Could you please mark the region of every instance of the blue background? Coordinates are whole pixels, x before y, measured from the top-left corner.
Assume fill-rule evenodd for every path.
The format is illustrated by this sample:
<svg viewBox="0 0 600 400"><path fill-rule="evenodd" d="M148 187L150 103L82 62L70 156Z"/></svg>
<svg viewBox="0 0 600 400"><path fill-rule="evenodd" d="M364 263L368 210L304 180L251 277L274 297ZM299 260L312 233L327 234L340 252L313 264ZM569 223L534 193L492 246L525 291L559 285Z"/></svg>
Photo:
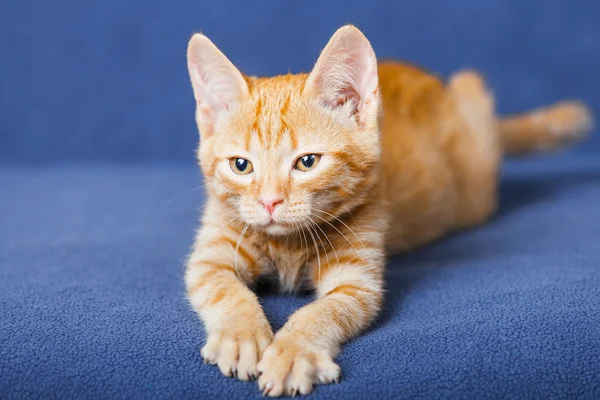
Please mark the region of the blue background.
<svg viewBox="0 0 600 400"><path fill-rule="evenodd" d="M208 35L242 71L249 74L266 75L309 70L332 33L344 23L355 23L366 33L379 57L398 57L418 63L445 76L462 66L475 67L484 72L498 96L499 109L504 112L518 111L566 97L584 98L598 113L600 109L600 2L593 0L482 0L320 1L207 1L113 0L95 1L61 0L54 1L4 0L0 8L0 161L20 163L91 160L190 160L197 138L193 118L194 103L187 74L185 54L189 37L198 30ZM600 148L600 137L589 142Z"/></svg>
<svg viewBox="0 0 600 400"><path fill-rule="evenodd" d="M333 31L350 21L367 33L379 57L400 57L446 75L463 66L483 70L497 95L500 112L516 112L564 98L582 98L600 115L600 0L493 0L305 1L3 0L0 4L0 399L259 398L258 385L223 378L216 368L203 365L198 352L205 338L200 322L185 300L182 266L191 243L204 197L194 155L198 136L193 117L194 103L186 68L185 53L189 37L198 30L207 34L245 73L263 75L309 70ZM600 135L597 128L587 141L564 153L508 162L502 176L499 214L486 226L457 234L419 250L390 260L386 277L387 294L381 318L370 331L347 344L337 360L344 371L341 384L316 387L312 399L457 398L600 398ZM310 297L262 295L265 312L275 330Z"/></svg>

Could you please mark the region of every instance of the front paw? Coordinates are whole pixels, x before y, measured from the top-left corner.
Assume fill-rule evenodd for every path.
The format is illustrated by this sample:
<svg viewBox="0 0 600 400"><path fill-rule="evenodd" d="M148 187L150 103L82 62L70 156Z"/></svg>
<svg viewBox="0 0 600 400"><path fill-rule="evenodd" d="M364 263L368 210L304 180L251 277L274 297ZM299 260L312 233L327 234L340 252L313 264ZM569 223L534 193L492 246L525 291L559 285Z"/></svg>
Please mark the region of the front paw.
<svg viewBox="0 0 600 400"><path fill-rule="evenodd" d="M268 395L274 397L284 395L294 396L298 393L305 395L311 392L313 384L339 382L340 372L339 366L334 363L329 353L325 351L315 350L309 350L300 344L296 345L284 340L275 340L265 351L261 360L258 365L258 370L261 374L258 383L263 395Z"/></svg>
<svg viewBox="0 0 600 400"><path fill-rule="evenodd" d="M206 345L201 349L201 354L204 359L205 363L213 364L217 364L222 373L227 376L236 376L241 380L246 381L252 379L256 379L258 375L257 364L266 348L271 343L273 336L270 327L254 328L243 328L244 324L241 321L236 329L216 331L208 334Z"/></svg>

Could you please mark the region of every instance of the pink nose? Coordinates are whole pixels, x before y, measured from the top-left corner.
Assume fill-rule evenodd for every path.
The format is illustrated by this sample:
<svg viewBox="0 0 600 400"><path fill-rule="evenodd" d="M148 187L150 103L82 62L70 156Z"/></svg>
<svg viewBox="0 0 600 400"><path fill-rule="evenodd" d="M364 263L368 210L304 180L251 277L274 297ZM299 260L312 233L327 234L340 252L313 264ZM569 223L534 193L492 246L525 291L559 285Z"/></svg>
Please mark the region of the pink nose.
<svg viewBox="0 0 600 400"><path fill-rule="evenodd" d="M260 202L271 216L274 213L276 206L282 203L283 201L284 200L279 197L275 196L263 196L260 200Z"/></svg>

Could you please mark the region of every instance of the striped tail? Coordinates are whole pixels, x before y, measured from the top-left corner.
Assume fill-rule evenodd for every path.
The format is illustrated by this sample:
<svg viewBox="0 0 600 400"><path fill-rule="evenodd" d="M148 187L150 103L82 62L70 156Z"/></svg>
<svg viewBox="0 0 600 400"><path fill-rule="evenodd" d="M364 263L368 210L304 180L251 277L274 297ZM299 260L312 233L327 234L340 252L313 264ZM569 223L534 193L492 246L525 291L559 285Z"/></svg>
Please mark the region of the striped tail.
<svg viewBox="0 0 600 400"><path fill-rule="evenodd" d="M505 154L512 155L523 155L539 151L550 151L564 147L581 139L592 129L593 119L590 111L587 106L578 101L563 101L553 105L533 110L523 114L499 118L499 132Z"/></svg>

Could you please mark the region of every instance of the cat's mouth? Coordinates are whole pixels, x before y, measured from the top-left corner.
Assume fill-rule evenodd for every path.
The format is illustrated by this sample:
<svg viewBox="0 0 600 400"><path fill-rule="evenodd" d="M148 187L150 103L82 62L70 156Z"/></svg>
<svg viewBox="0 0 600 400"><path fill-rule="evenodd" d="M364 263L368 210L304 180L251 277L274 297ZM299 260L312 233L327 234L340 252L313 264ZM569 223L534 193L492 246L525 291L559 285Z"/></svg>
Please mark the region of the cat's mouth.
<svg viewBox="0 0 600 400"><path fill-rule="evenodd" d="M267 233L276 236L288 234L294 230L294 226L288 223L282 222L278 222L271 218L271 220L266 224L261 227Z"/></svg>
<svg viewBox="0 0 600 400"><path fill-rule="evenodd" d="M302 221L295 221L285 217L286 216L269 216L269 218L265 218L259 221L248 222L251 227L255 230L264 232L270 235L276 236L287 235L298 230L300 226L302 226Z"/></svg>

